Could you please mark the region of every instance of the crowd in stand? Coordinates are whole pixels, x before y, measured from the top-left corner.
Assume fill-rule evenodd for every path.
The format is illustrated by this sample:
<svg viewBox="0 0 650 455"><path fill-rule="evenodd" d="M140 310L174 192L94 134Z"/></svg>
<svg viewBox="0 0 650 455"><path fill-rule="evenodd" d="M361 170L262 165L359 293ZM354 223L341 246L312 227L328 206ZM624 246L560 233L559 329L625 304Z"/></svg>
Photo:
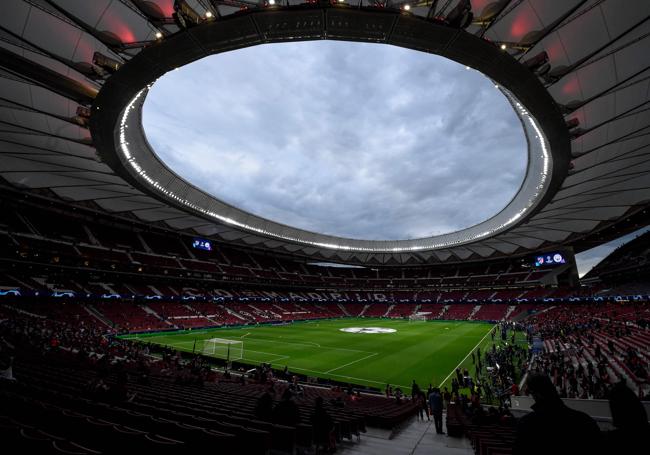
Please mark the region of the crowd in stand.
<svg viewBox="0 0 650 455"><path fill-rule="evenodd" d="M605 305L599 306L577 306L556 307L528 319L529 330L539 335L544 341L544 350L536 354L530 366L530 371L544 373L551 377L554 385L562 398L605 398L608 394L608 389L620 379L626 379L637 387L640 397L645 398L650 364L650 352L648 348L650 337L647 332L648 313L646 307L637 305L620 306Z"/></svg>

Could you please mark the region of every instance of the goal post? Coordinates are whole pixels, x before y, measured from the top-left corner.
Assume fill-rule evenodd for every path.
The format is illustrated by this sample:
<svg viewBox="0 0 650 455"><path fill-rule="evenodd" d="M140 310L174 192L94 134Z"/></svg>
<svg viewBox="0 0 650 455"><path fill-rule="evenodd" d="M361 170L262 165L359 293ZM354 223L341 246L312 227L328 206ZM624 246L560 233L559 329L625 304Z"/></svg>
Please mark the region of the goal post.
<svg viewBox="0 0 650 455"><path fill-rule="evenodd" d="M430 312L418 312L408 316L408 317L409 322L420 321L425 321L427 320L427 316L430 315Z"/></svg>
<svg viewBox="0 0 650 455"><path fill-rule="evenodd" d="M202 341L201 353L204 355L221 358L231 361L239 360L243 358L244 349L243 345L243 341L220 338L210 338Z"/></svg>

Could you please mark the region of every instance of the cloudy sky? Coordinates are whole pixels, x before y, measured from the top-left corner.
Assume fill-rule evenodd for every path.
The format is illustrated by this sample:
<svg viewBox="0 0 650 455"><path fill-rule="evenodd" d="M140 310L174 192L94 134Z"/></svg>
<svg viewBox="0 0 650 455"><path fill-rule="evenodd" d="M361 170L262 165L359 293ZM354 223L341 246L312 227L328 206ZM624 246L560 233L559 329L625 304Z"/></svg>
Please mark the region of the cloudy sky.
<svg viewBox="0 0 650 455"><path fill-rule="evenodd" d="M308 230L354 238L375 239L405 239L444 233L473 225L499 212L512 198L523 180L526 164L525 141L520 124L501 92L483 75L441 57L384 45L323 41L265 45L212 56L167 74L155 84L145 103L143 120L147 137L158 154L177 173L218 198L263 217Z"/></svg>

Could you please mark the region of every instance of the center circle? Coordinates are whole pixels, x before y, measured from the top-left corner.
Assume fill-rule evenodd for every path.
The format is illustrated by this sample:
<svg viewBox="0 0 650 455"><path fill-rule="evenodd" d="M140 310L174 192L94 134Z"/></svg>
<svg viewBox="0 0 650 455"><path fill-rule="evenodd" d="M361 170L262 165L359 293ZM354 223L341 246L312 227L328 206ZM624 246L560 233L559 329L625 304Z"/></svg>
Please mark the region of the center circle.
<svg viewBox="0 0 650 455"><path fill-rule="evenodd" d="M348 327L339 329L340 331L350 333L373 334L393 333L396 332L396 329L379 327Z"/></svg>
<svg viewBox="0 0 650 455"><path fill-rule="evenodd" d="M161 76L149 90L142 113L146 137L161 160L181 177L223 201L266 219L314 232L366 240L389 240L418 238L458 231L490 218L508 204L521 186L527 168L526 141L519 119L502 93L482 74L443 57L386 45L329 41L312 41L261 45L207 57Z"/></svg>

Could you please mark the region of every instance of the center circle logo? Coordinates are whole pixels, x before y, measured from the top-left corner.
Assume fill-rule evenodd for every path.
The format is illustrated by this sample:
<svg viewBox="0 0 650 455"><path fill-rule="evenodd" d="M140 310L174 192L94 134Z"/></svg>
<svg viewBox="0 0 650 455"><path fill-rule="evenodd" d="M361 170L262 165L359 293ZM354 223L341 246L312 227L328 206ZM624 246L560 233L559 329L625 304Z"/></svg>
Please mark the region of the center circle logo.
<svg viewBox="0 0 650 455"><path fill-rule="evenodd" d="M346 328L342 328L338 330L345 332L352 333L373 334L388 333L392 333L396 332L396 329L389 328L375 327L350 327Z"/></svg>

